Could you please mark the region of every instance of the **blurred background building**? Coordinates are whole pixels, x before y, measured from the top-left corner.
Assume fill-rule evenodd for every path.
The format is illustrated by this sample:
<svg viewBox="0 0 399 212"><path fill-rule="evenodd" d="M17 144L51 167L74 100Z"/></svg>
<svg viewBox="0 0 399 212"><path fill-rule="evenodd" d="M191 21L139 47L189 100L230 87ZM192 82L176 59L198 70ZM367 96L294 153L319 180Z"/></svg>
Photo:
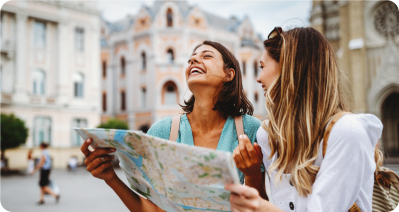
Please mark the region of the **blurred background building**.
<svg viewBox="0 0 399 212"><path fill-rule="evenodd" d="M34 148L34 158L40 155L38 147L41 142L49 142L55 168L65 168L70 157L77 156L81 164L83 157L78 147L83 142L71 128L76 127L95 127L113 118L127 122L130 129L146 131L156 121L168 116L178 115L182 111L179 105L189 98L191 94L186 85L184 71L193 48L205 40L219 41L235 54L241 65L245 92L255 109L254 115L261 119L265 116L263 91L255 80L259 73L258 62L263 49L262 39L255 29L253 22L273 28L280 25L281 16L270 16L261 12L272 6L280 9L285 21L296 8L289 8L290 1L280 5L276 2L247 2L253 10L260 10L259 16L253 20L246 16L226 18L206 11L208 6L201 7L182 1L167 0L155 1L147 6L144 1L136 14L126 16L118 21L109 21L100 15L97 1L60 1L8 1L1 9L1 60L0 69L1 113L14 114L25 122L29 130L29 136L25 145L5 152L11 168L18 169L27 167L26 157L28 149ZM347 96L353 98L351 105L356 113L374 113L384 122L384 130L381 144L389 156L388 162L399 163L399 15L396 5L388 1L313 1L309 23L325 35L335 50L346 76L341 81Z"/></svg>
<svg viewBox="0 0 399 212"><path fill-rule="evenodd" d="M23 168L27 166L27 150L35 147L34 157L41 155L38 146L43 142L48 142L55 167L66 167L67 161L72 155L83 157L79 150L82 140L72 131L72 127L96 127L100 121L101 106L100 101L100 38L100 12L95 9L94 3L89 2L57 1L9 1L1 7L1 64L0 68L1 96L1 113L13 113L24 121L29 130L29 136L25 146L16 149L5 151L11 168Z"/></svg>
<svg viewBox="0 0 399 212"><path fill-rule="evenodd" d="M257 86L255 80L259 73L258 69L262 46L262 39L255 31L251 22L248 17L240 20L234 17L227 19L206 12L197 6L191 6L185 1L155 1L151 7L143 6L136 15L128 16L122 20L112 23L102 19L101 35L102 91L102 123L114 117L129 123L130 129L146 131L155 122L167 116L177 115L182 112L180 104L184 104L184 100L188 100L191 94L186 85L185 68L194 48L205 40L210 40L220 42L233 52L242 65L242 71L245 91L247 96L254 106L255 110L255 116L262 118L265 114L263 107L263 92L261 86Z"/></svg>
<svg viewBox="0 0 399 212"><path fill-rule="evenodd" d="M310 18L311 26L323 33L328 39L335 50L343 70L347 78L343 78L341 83L346 87L346 94L352 98L351 105L355 113L371 113L376 115L382 120L384 127L382 138L380 143L389 157L386 161L388 162L399 163L399 35L399 13L397 5L389 1L313 1L313 4Z"/></svg>

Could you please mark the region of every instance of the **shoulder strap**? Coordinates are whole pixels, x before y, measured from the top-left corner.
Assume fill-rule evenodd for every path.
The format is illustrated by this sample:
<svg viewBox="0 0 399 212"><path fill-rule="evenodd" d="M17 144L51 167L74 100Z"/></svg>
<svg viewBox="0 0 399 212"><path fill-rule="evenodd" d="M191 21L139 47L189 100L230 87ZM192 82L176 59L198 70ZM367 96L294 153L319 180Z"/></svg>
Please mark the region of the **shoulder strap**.
<svg viewBox="0 0 399 212"><path fill-rule="evenodd" d="M332 129L336 122L343 116L347 114L351 114L353 113L341 111L336 114L328 125L326 131L324 132L323 139L323 157L324 157L326 153L328 140Z"/></svg>
<svg viewBox="0 0 399 212"><path fill-rule="evenodd" d="M176 141L178 136L179 128L180 124L180 120L181 116L176 116L172 117L172 120L170 133L169 140L172 141Z"/></svg>
<svg viewBox="0 0 399 212"><path fill-rule="evenodd" d="M235 118L235 123L237 135L237 138L239 138L239 135L243 135L244 133L243 122L241 114L240 116L235 117L234 120Z"/></svg>

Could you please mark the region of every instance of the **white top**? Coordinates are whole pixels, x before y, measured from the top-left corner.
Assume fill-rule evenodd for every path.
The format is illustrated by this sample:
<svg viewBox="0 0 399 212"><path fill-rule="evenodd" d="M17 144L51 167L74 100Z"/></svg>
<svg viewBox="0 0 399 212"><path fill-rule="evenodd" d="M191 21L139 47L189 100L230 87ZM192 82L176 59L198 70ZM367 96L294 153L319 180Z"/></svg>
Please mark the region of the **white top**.
<svg viewBox="0 0 399 212"><path fill-rule="evenodd" d="M296 211L303 212L303 211L316 212L320 211L325 212L335 212L348 211L355 201L362 212L372 212L372 198L375 166L374 149L382 133L383 126L380 120L376 116L369 114L349 114L340 118L333 128L329 137L326 154L323 159L322 152L323 140L320 145L318 157L314 164L321 167L312 188L312 193L306 197L300 197L294 186L290 185L291 174L283 174L283 180L277 184L274 178L276 171L270 174L271 193L272 199L275 205L286 212ZM257 139L258 143L262 149L264 166L268 171L270 166L276 159L276 154L270 159L268 159L271 153L270 147L268 144L268 134L261 126L257 132Z"/></svg>

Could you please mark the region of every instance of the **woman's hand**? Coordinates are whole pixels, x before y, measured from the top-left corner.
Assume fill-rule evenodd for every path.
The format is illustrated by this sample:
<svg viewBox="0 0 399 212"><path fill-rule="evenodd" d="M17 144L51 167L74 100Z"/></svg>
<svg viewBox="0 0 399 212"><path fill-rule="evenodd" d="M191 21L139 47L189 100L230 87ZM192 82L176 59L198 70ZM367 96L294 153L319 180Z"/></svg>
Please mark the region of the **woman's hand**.
<svg viewBox="0 0 399 212"><path fill-rule="evenodd" d="M117 176L113 168L112 163L112 159L115 157L107 154L110 153L117 151L113 148L107 148L95 149L95 150L91 152L88 148L93 139L89 138L84 143L81 147L81 151L82 151L86 158L85 162L84 163L87 167L87 171L88 171L95 177L103 180L107 182L113 180Z"/></svg>
<svg viewBox="0 0 399 212"><path fill-rule="evenodd" d="M267 204L268 202L260 197L258 192L256 189L246 186L238 184L226 184L224 189L231 191L230 198L231 210L234 212L255 212L268 211Z"/></svg>
<svg viewBox="0 0 399 212"><path fill-rule="evenodd" d="M261 167L263 156L260 146L256 143L255 142L253 147L250 141L246 135L240 135L238 141L239 139L239 144L235 149L233 152L233 158L235 162L238 169L242 172L243 172L246 177L251 177L255 176L256 177L261 176Z"/></svg>

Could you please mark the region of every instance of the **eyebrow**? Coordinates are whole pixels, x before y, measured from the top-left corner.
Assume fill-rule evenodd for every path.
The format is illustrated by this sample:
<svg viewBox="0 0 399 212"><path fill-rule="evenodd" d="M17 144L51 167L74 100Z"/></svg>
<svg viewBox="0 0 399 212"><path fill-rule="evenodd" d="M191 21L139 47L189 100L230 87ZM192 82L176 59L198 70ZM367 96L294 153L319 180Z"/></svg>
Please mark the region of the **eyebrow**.
<svg viewBox="0 0 399 212"><path fill-rule="evenodd" d="M209 52L210 52L214 54L214 52L210 50L206 50L202 51L202 53ZM192 56L197 54L195 51L192 55Z"/></svg>

